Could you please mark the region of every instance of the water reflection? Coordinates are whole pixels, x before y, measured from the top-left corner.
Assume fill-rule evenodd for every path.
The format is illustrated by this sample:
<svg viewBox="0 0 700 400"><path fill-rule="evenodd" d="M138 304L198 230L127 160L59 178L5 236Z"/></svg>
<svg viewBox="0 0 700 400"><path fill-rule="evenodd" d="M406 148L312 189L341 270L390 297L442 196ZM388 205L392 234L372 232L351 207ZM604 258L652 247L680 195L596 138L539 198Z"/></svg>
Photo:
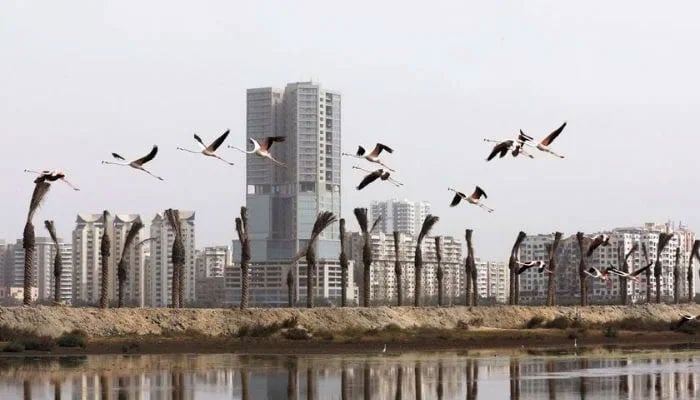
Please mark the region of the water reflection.
<svg viewBox="0 0 700 400"><path fill-rule="evenodd" d="M391 355L364 358L359 356L304 356L296 357L216 355L153 355L93 356L78 358L0 358L0 398L36 400L78 399L91 400L124 400L313 399L396 399L534 399L545 398L562 400L573 399L695 399L697 394L696 372L700 366L700 353L669 353L613 354L556 357L519 355L510 357L481 356L476 358L465 354L442 353Z"/></svg>

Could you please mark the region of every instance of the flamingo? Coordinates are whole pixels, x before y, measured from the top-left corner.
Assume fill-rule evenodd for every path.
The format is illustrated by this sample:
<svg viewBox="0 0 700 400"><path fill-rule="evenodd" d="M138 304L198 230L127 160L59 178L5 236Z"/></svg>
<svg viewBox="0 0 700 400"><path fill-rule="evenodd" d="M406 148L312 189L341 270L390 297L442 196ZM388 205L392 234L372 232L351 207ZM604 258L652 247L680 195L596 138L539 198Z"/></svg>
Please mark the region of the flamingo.
<svg viewBox="0 0 700 400"><path fill-rule="evenodd" d="M387 181L397 187L399 187L404 184L390 177L392 175L388 172L385 172L382 168L374 171L367 170L358 166L354 166L351 168L363 171L368 173L358 187L358 190L360 190L379 178L384 181Z"/></svg>
<svg viewBox="0 0 700 400"><path fill-rule="evenodd" d="M184 151L192 153L200 153L206 156L213 157L218 159L230 165L234 165L234 163L230 162L215 154L215 152L221 145L229 134L231 130L227 130L227 131L215 140L208 146L206 146L200 137L196 134L194 134L194 138L201 147L201 151L196 151L183 148L177 147L178 150Z"/></svg>
<svg viewBox="0 0 700 400"><path fill-rule="evenodd" d="M404 184L397 181L390 177L390 173L385 171L382 169L378 169L374 171L370 171L353 165L353 169L356 169L368 172L368 175L366 175L357 187L357 190L362 190L362 189L378 179L380 179L383 181L388 181L394 185L398 187Z"/></svg>
<svg viewBox="0 0 700 400"><path fill-rule="evenodd" d="M228 148L232 148L247 154L255 154L261 157L269 159L275 163L283 167L287 167L285 164L280 162L273 158L269 152L270 149L275 142L284 142L287 138L283 136L272 136L268 137L265 137L261 145L256 139L250 138L249 140L254 146L251 151L247 151L243 149L233 146L228 145Z"/></svg>
<svg viewBox="0 0 700 400"><path fill-rule="evenodd" d="M530 261L525 263L517 261L515 262L520 266L517 271L517 275L521 274L527 270L533 268L537 268L539 273L545 272L552 273L552 271L546 268L546 262L539 260L535 261Z"/></svg>
<svg viewBox="0 0 700 400"><path fill-rule="evenodd" d="M343 156L349 156L362 159L363 158L368 161L379 164L391 172L396 172L391 168L389 167L378 158L382 151L386 151L389 153L393 153L393 149L381 143L377 143L374 148L369 154L365 154L366 152L365 148L359 145L356 154L342 153Z"/></svg>
<svg viewBox="0 0 700 400"><path fill-rule="evenodd" d="M524 147L526 143L532 140L532 137L526 135L521 131L516 140L503 140L483 139L487 142L498 143L493 148L487 160L490 161L498 155L502 159L508 152L512 150L511 155L516 158L521 153L531 158L535 158L525 150Z"/></svg>
<svg viewBox="0 0 700 400"><path fill-rule="evenodd" d="M476 186L475 191L468 197L462 192L460 192L452 188L447 189L456 193L449 207L454 207L458 205L461 200L465 200L471 204L477 205L490 213L492 213L494 210L486 206L480 202L482 196L486 199L488 198L487 194L478 186Z"/></svg>
<svg viewBox="0 0 700 400"><path fill-rule="evenodd" d="M608 269L608 271L614 274L625 277L632 280L639 282L638 276L642 273L646 271L654 265L654 262L652 262L643 267L629 273L625 273L625 272L612 267L612 265Z"/></svg>
<svg viewBox="0 0 700 400"><path fill-rule="evenodd" d="M597 248L602 245L606 247L609 246L610 236L606 234L599 234L593 238L593 240L588 249L586 256L590 257Z"/></svg>
<svg viewBox="0 0 700 400"><path fill-rule="evenodd" d="M25 168L24 172L37 174L39 175L34 181L34 183L37 183L45 181L54 182L58 180L61 180L74 190L79 191L80 189L76 187L72 184L65 178L66 174L62 171L57 169L53 170L45 170L40 172L32 170L26 169Z"/></svg>
<svg viewBox="0 0 700 400"><path fill-rule="evenodd" d="M691 321L695 321L700 320L700 315L695 316L688 314L681 314L681 320L676 324L676 328L678 328L684 324L689 322Z"/></svg>
<svg viewBox="0 0 700 400"><path fill-rule="evenodd" d="M564 158L564 156L558 154L552 151L549 147L552 143L561 133L568 123L564 122L561 126L552 132L543 139L536 147L539 150L553 155L560 158ZM526 144L531 146L528 142Z"/></svg>
<svg viewBox="0 0 700 400"><path fill-rule="evenodd" d="M151 151L145 156L136 160L127 163L125 158L116 153L112 153L112 157L125 162L118 162L102 161L102 164L116 165L121 166L127 166L143 171L156 178L160 180L164 180L162 177L155 175L143 167L143 163L144 164L154 159L158 151L157 145L154 145Z"/></svg>
<svg viewBox="0 0 700 400"><path fill-rule="evenodd" d="M584 271L584 273L594 278L599 278L603 280L604 281L608 281L609 279L608 274L606 270L602 271L594 267L590 267L588 270Z"/></svg>

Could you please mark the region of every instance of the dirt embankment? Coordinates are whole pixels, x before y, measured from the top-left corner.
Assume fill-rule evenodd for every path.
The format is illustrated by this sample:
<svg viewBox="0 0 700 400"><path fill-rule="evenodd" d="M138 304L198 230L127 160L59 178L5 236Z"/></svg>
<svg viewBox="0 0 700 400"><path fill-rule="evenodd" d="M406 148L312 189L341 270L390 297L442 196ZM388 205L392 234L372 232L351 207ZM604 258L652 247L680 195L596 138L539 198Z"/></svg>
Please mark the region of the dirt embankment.
<svg viewBox="0 0 700 400"><path fill-rule="evenodd" d="M536 315L549 321L561 315L571 319L577 318L589 325L604 325L628 319L637 319L650 322L659 321L670 322L679 320L679 313L700 314L700 305L640 305L636 306L545 307L512 306L427 308L399 307L291 309L251 309L243 311L236 309L186 309L176 310L164 308L144 309L107 309L56 307L14 307L0 308L0 326L33 330L42 335L58 336L74 329L82 329L94 338L99 338L132 335L154 335L191 331L197 331L207 335L218 336L232 335L246 328L279 324L294 318L302 325L311 331L338 332L350 329L361 330L377 329L393 324L401 328L423 327L428 328L449 329L478 322L483 328L520 329Z"/></svg>

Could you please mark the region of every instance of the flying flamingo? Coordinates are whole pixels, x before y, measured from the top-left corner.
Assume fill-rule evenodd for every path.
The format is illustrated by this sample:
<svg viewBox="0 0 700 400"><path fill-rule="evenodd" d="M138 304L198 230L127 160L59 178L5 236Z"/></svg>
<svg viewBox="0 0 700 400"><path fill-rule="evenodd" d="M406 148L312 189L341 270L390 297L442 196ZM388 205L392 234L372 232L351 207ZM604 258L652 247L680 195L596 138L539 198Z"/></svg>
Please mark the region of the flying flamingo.
<svg viewBox="0 0 700 400"><path fill-rule="evenodd" d="M608 281L609 279L607 270L602 271L594 267L591 267L587 270L583 272L594 278L599 278L603 280L604 281Z"/></svg>
<svg viewBox="0 0 700 400"><path fill-rule="evenodd" d="M521 153L531 158L535 158L532 155L525 151L524 147L526 143L532 140L532 137L526 135L521 131L516 140L503 140L483 139L487 142L498 143L493 148L487 160L490 161L498 155L501 159L512 149L512 156L517 157Z"/></svg>
<svg viewBox="0 0 700 400"><path fill-rule="evenodd" d="M525 263L517 261L515 262L520 266L517 271L517 275L521 274L527 270L533 268L537 268L539 273L545 272L552 273L552 271L546 268L546 262L539 260L535 261L530 261Z"/></svg>
<svg viewBox="0 0 700 400"><path fill-rule="evenodd" d="M476 186L475 191L468 198L467 195L452 188L447 189L456 193L449 207L454 207L458 205L461 200L465 200L471 204L477 205L490 213L492 213L494 210L486 206L480 202L482 196L486 199L488 198L487 194L478 186Z"/></svg>
<svg viewBox="0 0 700 400"><path fill-rule="evenodd" d="M34 183L38 183L44 181L54 182L58 180L61 180L74 190L79 191L80 189L76 187L68 181L65 177L66 176L64 172L60 170L45 170L40 172L32 170L26 169L25 168L24 172L37 174L39 175L34 181Z"/></svg>
<svg viewBox="0 0 700 400"><path fill-rule="evenodd" d="M629 273L625 273L625 272L615 268L610 263L610 267L606 269L608 272L639 282L638 276L642 273L648 270L648 269L655 264L652 262L643 267Z"/></svg>
<svg viewBox="0 0 700 400"><path fill-rule="evenodd" d="M603 246L609 246L610 236L606 234L599 234L593 238L593 240L588 249L586 256L590 257L597 248L602 245Z"/></svg>
<svg viewBox="0 0 700 400"><path fill-rule="evenodd" d="M560 158L564 158L564 156L558 154L552 151L549 147L552 143L561 133L568 123L564 122L561 126L544 138L536 147L539 150L544 152L549 153ZM526 144L531 146L528 142Z"/></svg>
<svg viewBox="0 0 700 400"><path fill-rule="evenodd" d="M393 153L393 149L381 143L377 143L374 148L369 154L365 154L366 152L365 148L359 145L356 154L342 153L343 156L349 156L364 159L371 162L376 163L382 166L393 173L395 171L389 167L378 158L382 151L386 151L389 153Z"/></svg>
<svg viewBox="0 0 700 400"><path fill-rule="evenodd" d="M127 166L143 171L156 178L160 180L164 180L163 178L155 175L143 167L143 163L144 164L154 159L158 151L157 145L154 145L151 151L145 156L136 160L130 162L126 162L126 159L116 153L112 153L112 157L125 162L118 162L102 161L102 164L116 165L123 166Z"/></svg>
<svg viewBox="0 0 700 400"><path fill-rule="evenodd" d="M362 189L378 179L389 182L398 187L404 184L397 181L392 178L390 178L391 174L383 169L378 169L374 171L370 171L353 165L353 169L356 169L364 171L368 173L357 187L357 190L362 190Z"/></svg>
<svg viewBox="0 0 700 400"><path fill-rule="evenodd" d="M247 151L243 149L233 146L229 145L228 148L232 148L247 154L255 154L261 157L269 159L275 163L283 167L287 167L285 164L280 162L273 158L269 152L270 149L275 142L284 142L287 138L283 136L272 136L270 137L265 137L262 144L261 144L256 140L250 137L249 140L254 146L251 151Z"/></svg>
<svg viewBox="0 0 700 400"><path fill-rule="evenodd" d="M358 190L363 188L373 182L379 178L384 181L387 181L397 187L402 186L404 184L391 177L390 173L385 171L381 168L373 171L356 166L358 165L353 165L351 169L355 169L366 172L370 175L365 176L360 185ZM374 176L374 174L378 174L376 178L371 178L366 184L365 181L372 176Z"/></svg>
<svg viewBox="0 0 700 400"><path fill-rule="evenodd" d="M184 151L192 153L200 153L206 156L213 157L218 159L230 165L234 165L234 163L230 162L215 154L215 152L221 145L229 134L231 130L227 130L227 131L215 140L208 146L206 146L200 137L196 134L194 134L194 138L201 147L201 151L196 151L183 148L177 147L178 150Z"/></svg>
<svg viewBox="0 0 700 400"><path fill-rule="evenodd" d="M681 320L676 324L676 328L678 328L684 324L689 322L691 321L695 321L700 320L700 315L695 316L688 314L681 314Z"/></svg>

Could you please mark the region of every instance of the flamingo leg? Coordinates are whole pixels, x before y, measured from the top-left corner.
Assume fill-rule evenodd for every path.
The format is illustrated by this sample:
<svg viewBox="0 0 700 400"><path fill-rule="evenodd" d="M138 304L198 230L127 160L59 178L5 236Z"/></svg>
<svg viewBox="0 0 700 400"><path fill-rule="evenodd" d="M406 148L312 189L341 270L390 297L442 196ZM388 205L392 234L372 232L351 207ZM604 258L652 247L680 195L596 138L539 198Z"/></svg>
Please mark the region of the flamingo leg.
<svg viewBox="0 0 700 400"><path fill-rule="evenodd" d="M278 165L279 165L286 168L286 164L280 162L272 157L273 156L268 155L266 158L270 159L272 161Z"/></svg>
<svg viewBox="0 0 700 400"><path fill-rule="evenodd" d="M228 161L217 155L214 155L214 157L232 166L236 164L233 163Z"/></svg>
<svg viewBox="0 0 700 400"><path fill-rule="evenodd" d="M72 184L66 179L65 178L61 178L61 180L74 190L77 191L81 190Z"/></svg>
<svg viewBox="0 0 700 400"><path fill-rule="evenodd" d="M351 168L363 171L369 173L373 172L372 171L362 168L358 166L354 166Z"/></svg>
<svg viewBox="0 0 700 400"><path fill-rule="evenodd" d="M480 207L484 209L490 213L492 213L494 210L488 207L483 204L479 203L476 204L480 206Z"/></svg>
<svg viewBox="0 0 700 400"><path fill-rule="evenodd" d="M253 151L249 151L230 145L226 146L229 148L231 148L237 150L246 154L251 154L255 152Z"/></svg>
<svg viewBox="0 0 700 400"><path fill-rule="evenodd" d="M143 168L141 168L139 169L147 173L155 178L156 178L162 181L163 180L165 180L162 177L155 175L149 171Z"/></svg>
<svg viewBox="0 0 700 400"><path fill-rule="evenodd" d="M377 161L377 163L381 165L388 170L392 172L395 172L395 170L387 166L387 165L380 161Z"/></svg>
<svg viewBox="0 0 700 400"><path fill-rule="evenodd" d="M24 172L29 173L31 173L41 175L41 172L36 171L27 169L25 169Z"/></svg>
<svg viewBox="0 0 700 400"><path fill-rule="evenodd" d="M201 151L194 151L187 149L179 147L177 147L177 150L179 150L192 153L201 153Z"/></svg>
<svg viewBox="0 0 700 400"><path fill-rule="evenodd" d="M112 165L123 166L129 166L129 164L121 163L106 161L101 161L102 164Z"/></svg>

